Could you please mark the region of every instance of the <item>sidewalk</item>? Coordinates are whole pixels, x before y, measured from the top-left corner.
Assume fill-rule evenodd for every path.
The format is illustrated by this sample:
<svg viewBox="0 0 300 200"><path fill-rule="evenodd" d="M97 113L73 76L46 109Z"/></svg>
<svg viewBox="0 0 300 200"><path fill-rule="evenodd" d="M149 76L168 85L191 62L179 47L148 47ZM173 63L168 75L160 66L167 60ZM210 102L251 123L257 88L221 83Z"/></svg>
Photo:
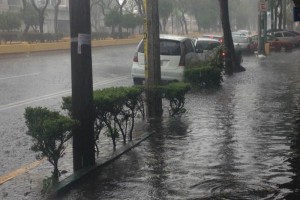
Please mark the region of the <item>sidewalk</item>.
<svg viewBox="0 0 300 200"><path fill-rule="evenodd" d="M0 55L6 54L23 53L27 53L43 51L63 50L70 49L70 41L59 41L61 42L45 43L31 43L33 44L25 43L18 43L12 44L0 45ZM142 38L142 36L138 35L131 38L125 39L114 39L96 40L92 40L92 47L98 47L105 46L118 45L133 44L137 44Z"/></svg>

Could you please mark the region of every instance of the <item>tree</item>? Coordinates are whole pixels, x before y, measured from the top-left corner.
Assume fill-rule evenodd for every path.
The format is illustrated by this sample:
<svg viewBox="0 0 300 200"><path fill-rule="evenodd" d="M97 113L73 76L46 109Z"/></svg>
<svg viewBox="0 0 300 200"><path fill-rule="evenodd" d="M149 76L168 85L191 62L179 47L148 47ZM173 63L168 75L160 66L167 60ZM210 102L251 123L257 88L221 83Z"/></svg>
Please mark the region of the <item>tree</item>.
<svg viewBox="0 0 300 200"><path fill-rule="evenodd" d="M39 4L36 4L35 0L31 0L31 2L34 8L37 12L39 17L39 25L40 33L43 34L44 32L43 28L44 24L45 16L45 12L50 0L44 0L43 3ZM42 42L44 42L43 38L41 41Z"/></svg>
<svg viewBox="0 0 300 200"><path fill-rule="evenodd" d="M122 27L126 28L127 29L127 33L128 33L128 29L131 28L133 33L134 28L137 26L137 20L135 15L131 13L126 13L128 14L124 14L122 17L121 23Z"/></svg>
<svg viewBox="0 0 300 200"><path fill-rule="evenodd" d="M21 26L21 21L18 13L8 12L2 12L4 13L0 13L0 30L11 31L17 29L19 29Z"/></svg>
<svg viewBox="0 0 300 200"><path fill-rule="evenodd" d="M39 107L35 108L28 107L25 111L24 118L25 116L25 122L28 129L27 134L33 138L33 144L31 149L36 152L41 152L37 155L37 159L41 159L45 156L52 165L53 165L54 169L52 173L52 177L54 180L58 180L60 173L58 169L58 160L64 156L64 152L66 148L65 143L73 136L71 131L78 123L78 122L70 118L61 115L57 112L53 111L49 111L47 108L43 108Z"/></svg>
<svg viewBox="0 0 300 200"><path fill-rule="evenodd" d="M92 0L90 1L91 19L91 25L94 31L97 32L99 31L100 23L102 19L100 18L103 16L105 17L110 10L112 10L112 3L115 1L113 0Z"/></svg>
<svg viewBox="0 0 300 200"><path fill-rule="evenodd" d="M164 32L166 32L166 25L169 18L173 10L173 5L172 0L160 0L158 3L159 15L162 20L162 25L163 23L162 30Z"/></svg>
<svg viewBox="0 0 300 200"><path fill-rule="evenodd" d="M53 0L51 1L53 8L54 6L54 31L57 35L58 31L58 21L59 5L61 4L61 0Z"/></svg>
<svg viewBox="0 0 300 200"><path fill-rule="evenodd" d="M23 33L26 34L29 30L30 26L31 27L36 31L39 23L39 18L38 14L33 7L32 4L28 3L27 0L22 0L23 6L23 8L21 10L21 17L25 25L25 27Z"/></svg>
<svg viewBox="0 0 300 200"><path fill-rule="evenodd" d="M118 5L119 11L119 15L122 16L123 14L123 8L127 2L127 0L116 0L116 4ZM118 25L119 33L119 37L123 38L122 37L122 28L120 22Z"/></svg>
<svg viewBox="0 0 300 200"><path fill-rule="evenodd" d="M143 6L143 0L134 0L136 4L138 12L139 15L143 15L145 12L145 10Z"/></svg>
<svg viewBox="0 0 300 200"><path fill-rule="evenodd" d="M188 0L188 5L189 13L194 16L197 23L199 33L203 28L205 30L214 29L218 27L219 17L218 19L219 15L218 7L216 6L217 2L216 0L200 0L202 1L194 0Z"/></svg>
<svg viewBox="0 0 300 200"><path fill-rule="evenodd" d="M121 20L121 16L119 12L115 9L112 10L106 15L104 19L105 25L112 28L111 34L112 34L113 37L115 33L115 27L120 24Z"/></svg>
<svg viewBox="0 0 300 200"><path fill-rule="evenodd" d="M187 6L186 2L180 0L176 0L178 1L176 2L178 6L177 7L179 15L179 21L181 25L182 29L182 34L188 34L188 30L186 18L187 10L188 9Z"/></svg>
<svg viewBox="0 0 300 200"><path fill-rule="evenodd" d="M224 43L225 47L227 50L226 58L225 71L227 74L231 74L235 71L238 71L239 67L237 62L236 55L234 47L233 42L230 25L229 18L228 0L219 0L220 12L221 19L224 37Z"/></svg>

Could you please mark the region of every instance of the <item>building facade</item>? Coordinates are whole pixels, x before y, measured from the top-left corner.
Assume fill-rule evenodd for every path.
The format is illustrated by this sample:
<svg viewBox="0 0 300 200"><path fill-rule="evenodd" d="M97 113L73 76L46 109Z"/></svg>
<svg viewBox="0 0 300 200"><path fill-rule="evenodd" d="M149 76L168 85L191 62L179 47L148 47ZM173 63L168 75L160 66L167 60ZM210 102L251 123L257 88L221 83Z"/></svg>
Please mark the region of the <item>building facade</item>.
<svg viewBox="0 0 300 200"><path fill-rule="evenodd" d="M61 4L59 5L58 24L58 32L62 33L66 35L69 34L69 0L61 0ZM50 0L48 5L47 7L45 20L44 25L44 32L47 33L53 33L54 31L54 6L57 0ZM23 5L22 0L0 0L0 12L4 12L9 11L16 12L20 11L23 7ZM46 0L35 0L38 7L40 7L44 5Z"/></svg>

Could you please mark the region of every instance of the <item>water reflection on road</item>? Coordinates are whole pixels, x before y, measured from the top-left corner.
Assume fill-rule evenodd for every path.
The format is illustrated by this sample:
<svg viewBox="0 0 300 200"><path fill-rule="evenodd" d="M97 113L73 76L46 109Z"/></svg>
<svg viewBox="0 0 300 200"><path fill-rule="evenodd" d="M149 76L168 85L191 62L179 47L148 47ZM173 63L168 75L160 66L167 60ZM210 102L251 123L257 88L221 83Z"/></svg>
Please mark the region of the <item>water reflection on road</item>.
<svg viewBox="0 0 300 200"><path fill-rule="evenodd" d="M157 133L139 146L115 162L89 177L59 199L187 199L238 199L299 199L300 139L299 135L300 125L300 69L297 59L298 51L287 54L273 54L265 60L259 61L254 57L246 57L243 64L247 71L226 78L221 88L194 92L187 95L186 107L187 111L184 115L166 119L159 125L155 126Z"/></svg>

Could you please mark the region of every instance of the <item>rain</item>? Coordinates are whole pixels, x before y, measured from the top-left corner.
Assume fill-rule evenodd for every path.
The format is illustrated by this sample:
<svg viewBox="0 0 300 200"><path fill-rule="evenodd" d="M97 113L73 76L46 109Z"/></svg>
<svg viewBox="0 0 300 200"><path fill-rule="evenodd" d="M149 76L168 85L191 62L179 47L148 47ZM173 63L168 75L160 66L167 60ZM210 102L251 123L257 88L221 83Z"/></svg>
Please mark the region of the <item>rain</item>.
<svg viewBox="0 0 300 200"><path fill-rule="evenodd" d="M0 138L0 200L33 200L102 199L212 199L281 199L292 200L299 199L299 155L300 77L299 64L300 26L295 12L299 1L294 0L228 0L229 27L225 27L220 0L158 0L159 33L160 53L161 84L186 81L184 72L198 64L217 65L221 68L216 85L211 85L212 74L204 79L205 74L200 71L197 87L192 86L185 96L183 109L178 113L172 113L168 99L162 98L162 119L154 122L147 118L147 101L144 95L146 117L141 113L136 114L132 141L123 142L120 129L115 150L112 145L112 136L105 127L96 141L95 156L97 167L67 187L61 187L63 192L53 193L51 179L53 167L46 157L39 159L39 153L32 148L34 140L28 133L29 128L24 115L27 107L43 107L67 117L70 113L62 108L63 98L72 96L72 52L70 47L75 41L77 55L83 53L87 45L91 48L92 66L92 86L94 91L107 88L130 87L148 84L145 69L145 28L146 13L143 0L90 0L90 36L83 39L71 37L69 0L2 0L0 4ZM64 156L60 158L58 166L60 171L59 183L64 184L77 175L73 168L73 138L65 143L66 147ZM236 61L228 45L228 36L231 38ZM215 55L219 62L211 62ZM117 156L112 162L108 160Z"/></svg>

